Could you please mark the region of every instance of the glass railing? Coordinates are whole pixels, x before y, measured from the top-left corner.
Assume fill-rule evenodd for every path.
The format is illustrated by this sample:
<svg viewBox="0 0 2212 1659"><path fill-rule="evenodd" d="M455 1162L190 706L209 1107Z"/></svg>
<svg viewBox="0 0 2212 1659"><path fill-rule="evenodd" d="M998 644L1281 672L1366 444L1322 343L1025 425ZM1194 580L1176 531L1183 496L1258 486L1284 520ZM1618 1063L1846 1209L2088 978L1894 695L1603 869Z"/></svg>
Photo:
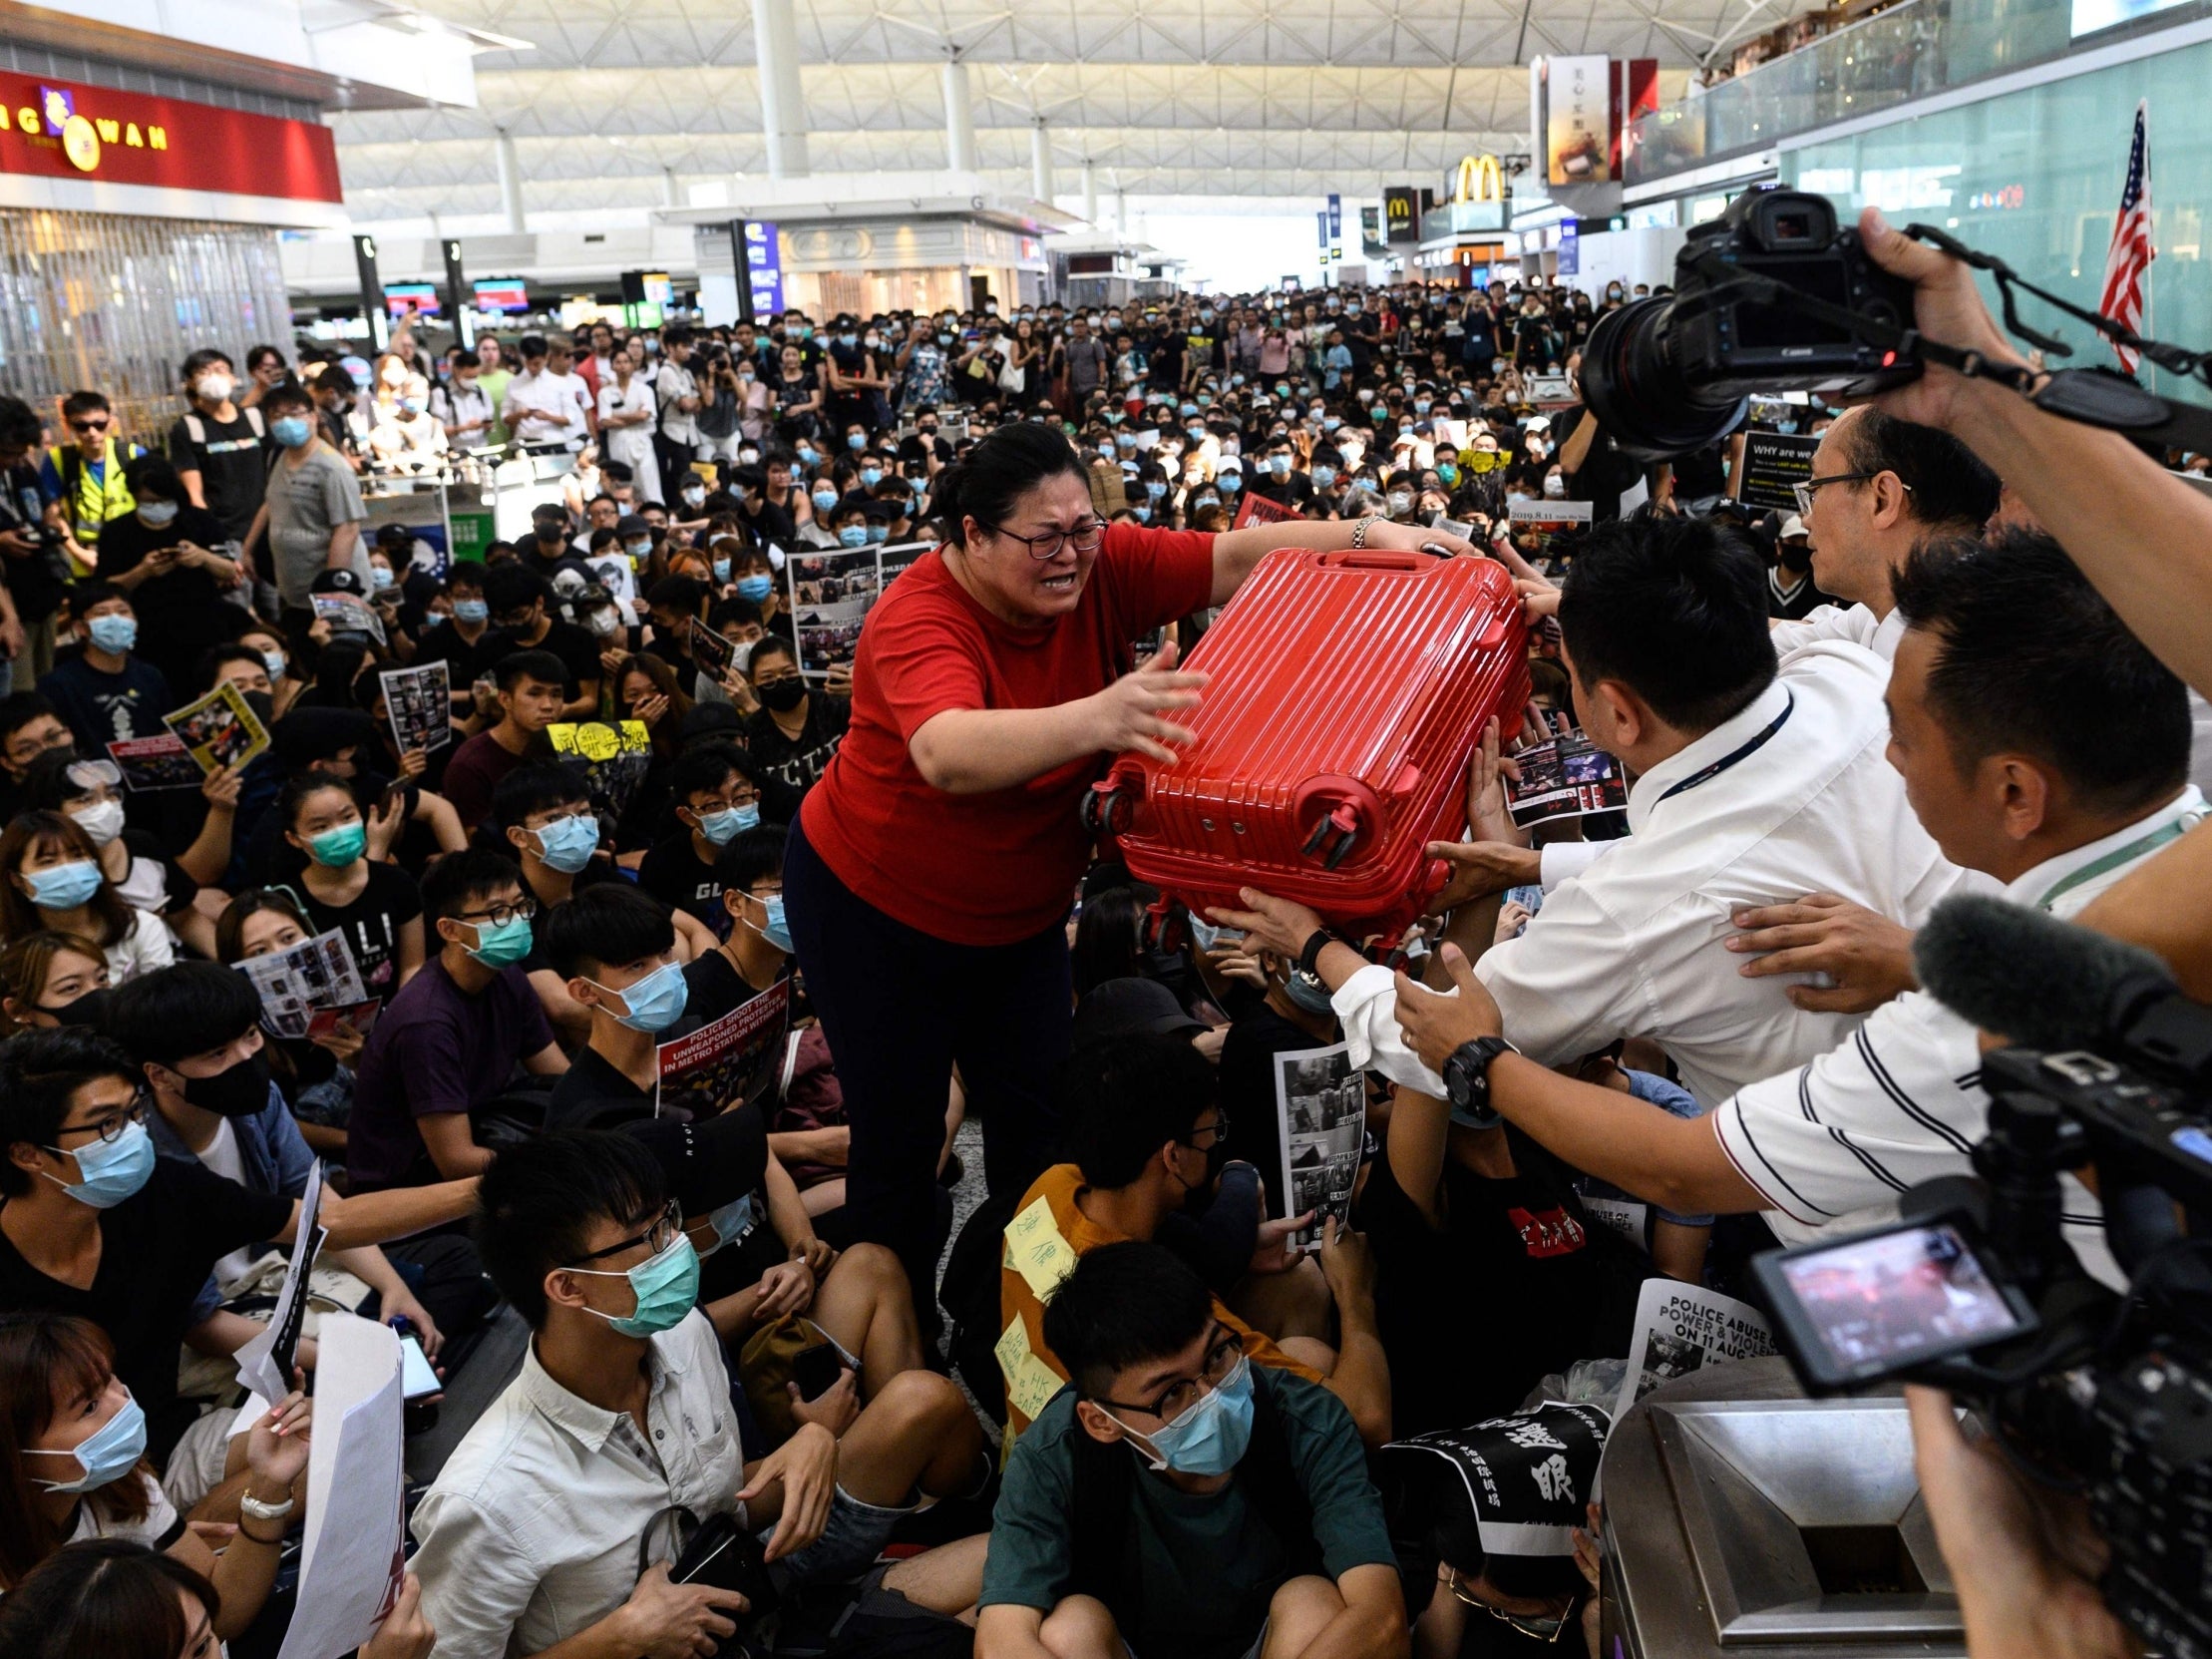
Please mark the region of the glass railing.
<svg viewBox="0 0 2212 1659"><path fill-rule="evenodd" d="M1636 121L1624 175L1631 186L1773 145L1779 140L2060 56L2069 49L2072 0L1909 0ZM2212 0L2197 1L2159 14L2158 27L2212 11Z"/></svg>

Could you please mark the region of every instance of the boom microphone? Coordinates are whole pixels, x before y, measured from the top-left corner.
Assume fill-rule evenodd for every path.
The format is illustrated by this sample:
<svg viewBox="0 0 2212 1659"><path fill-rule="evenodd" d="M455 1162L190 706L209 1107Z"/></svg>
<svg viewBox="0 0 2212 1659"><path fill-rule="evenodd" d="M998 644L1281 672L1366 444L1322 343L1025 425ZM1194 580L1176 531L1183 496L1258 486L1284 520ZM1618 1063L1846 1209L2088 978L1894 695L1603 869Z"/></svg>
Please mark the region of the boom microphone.
<svg viewBox="0 0 2212 1659"><path fill-rule="evenodd" d="M1982 895L1959 895L1941 902L1914 940L1914 961L1921 984L1942 1003L1976 1026L2035 1049L2058 1050L2102 1047L2130 1027L2149 1005L2178 995L2164 962L2150 952L2088 929L2057 921L2038 910Z"/></svg>

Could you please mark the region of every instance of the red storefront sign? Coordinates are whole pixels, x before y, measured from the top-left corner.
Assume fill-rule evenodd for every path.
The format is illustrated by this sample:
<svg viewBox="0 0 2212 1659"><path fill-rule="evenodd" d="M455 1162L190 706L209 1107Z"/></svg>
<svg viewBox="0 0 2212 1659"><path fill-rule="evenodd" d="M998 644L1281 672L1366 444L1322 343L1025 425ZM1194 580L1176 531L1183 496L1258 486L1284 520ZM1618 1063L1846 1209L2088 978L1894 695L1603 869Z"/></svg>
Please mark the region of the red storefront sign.
<svg viewBox="0 0 2212 1659"><path fill-rule="evenodd" d="M0 173L336 204L343 200L333 135L323 126L166 98L0 73Z"/></svg>

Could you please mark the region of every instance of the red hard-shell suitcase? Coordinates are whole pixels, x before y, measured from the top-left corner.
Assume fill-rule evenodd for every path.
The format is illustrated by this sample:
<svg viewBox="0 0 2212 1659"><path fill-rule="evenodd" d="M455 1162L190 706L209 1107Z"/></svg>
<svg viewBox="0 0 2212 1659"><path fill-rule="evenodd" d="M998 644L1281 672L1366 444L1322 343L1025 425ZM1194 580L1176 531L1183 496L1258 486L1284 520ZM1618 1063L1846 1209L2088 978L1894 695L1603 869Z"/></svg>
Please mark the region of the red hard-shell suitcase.
<svg viewBox="0 0 2212 1659"><path fill-rule="evenodd" d="M1518 731L1530 684L1519 599L1508 571L1492 561L1393 552L1281 549L1266 557L1185 664L1212 674L1199 709L1174 716L1196 733L1173 766L1125 753L1085 800L1086 822L1117 835L1130 871L1194 910L1238 903L1237 889L1248 885L1307 905L1356 940L1378 935L1391 945L1445 883L1447 868L1424 854L1424 843L1461 834L1467 765L1492 714L1509 737Z"/></svg>

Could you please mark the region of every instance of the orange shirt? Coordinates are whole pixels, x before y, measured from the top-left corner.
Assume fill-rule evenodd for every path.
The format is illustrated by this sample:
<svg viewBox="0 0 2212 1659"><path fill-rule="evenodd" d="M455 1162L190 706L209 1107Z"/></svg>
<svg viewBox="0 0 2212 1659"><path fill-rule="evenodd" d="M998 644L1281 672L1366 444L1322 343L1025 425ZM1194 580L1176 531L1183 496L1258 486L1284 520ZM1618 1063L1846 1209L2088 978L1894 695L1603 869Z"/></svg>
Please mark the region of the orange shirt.
<svg viewBox="0 0 2212 1659"><path fill-rule="evenodd" d="M1042 1331L1043 1298L1081 1255L1106 1244L1126 1241L1126 1236L1093 1222L1078 1206L1078 1196L1087 1189L1078 1166L1067 1162L1046 1170L1026 1193L1013 1221L1006 1227L1001 1270L1002 1333L996 1352L1007 1387L1007 1449L1069 1378L1066 1369L1045 1344ZM1213 1316L1238 1335L1250 1360L1317 1384L1323 1381L1319 1374L1287 1356L1271 1338L1246 1326L1216 1297Z"/></svg>

